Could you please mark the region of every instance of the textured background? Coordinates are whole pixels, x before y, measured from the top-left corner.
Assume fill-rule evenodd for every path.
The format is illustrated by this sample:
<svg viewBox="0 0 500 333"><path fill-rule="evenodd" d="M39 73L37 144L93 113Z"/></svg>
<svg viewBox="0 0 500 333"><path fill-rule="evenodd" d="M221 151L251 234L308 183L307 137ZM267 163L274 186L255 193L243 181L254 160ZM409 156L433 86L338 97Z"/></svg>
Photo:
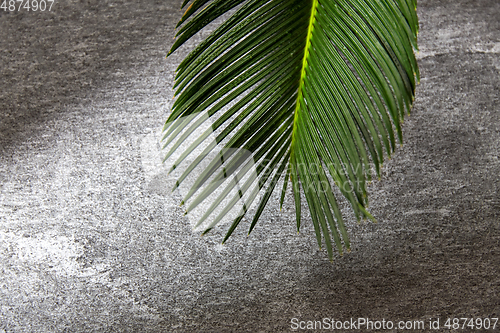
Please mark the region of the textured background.
<svg viewBox="0 0 500 333"><path fill-rule="evenodd" d="M160 162L157 137L171 105L173 74L186 49L165 60L179 15L180 0L109 1L69 0L55 2L51 12L0 13L0 332L203 332L289 332L291 319L320 320L326 317L342 319L365 317L375 320L425 320L438 317L500 317L500 191L500 0L419 0L421 81L412 114L404 123L405 145L384 165L382 181L370 185L371 212L378 218L379 224L348 222L354 250L330 263L325 252L319 252L308 217L299 236L294 230L293 198L288 196L282 213L273 201L250 237L245 237L246 227L238 230L225 246L219 245L226 228L222 227L203 239L191 231L189 222L165 187L165 172Z"/></svg>

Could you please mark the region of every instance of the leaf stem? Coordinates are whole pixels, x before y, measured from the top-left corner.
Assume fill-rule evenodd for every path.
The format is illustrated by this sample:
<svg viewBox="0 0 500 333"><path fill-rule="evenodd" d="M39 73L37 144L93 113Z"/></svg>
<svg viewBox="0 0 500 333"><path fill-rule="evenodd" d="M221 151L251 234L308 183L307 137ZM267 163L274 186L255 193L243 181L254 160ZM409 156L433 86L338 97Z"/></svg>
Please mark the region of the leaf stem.
<svg viewBox="0 0 500 333"><path fill-rule="evenodd" d="M311 45L311 38L314 27L316 12L317 12L318 0L313 0L312 2L310 18L308 28L306 39L306 44L304 50L304 54L302 64L300 79L299 83L297 99L296 104L294 115L294 122L292 134L292 150L295 142L294 137L296 133L297 122L298 118L298 112L300 108L300 102L302 98L302 92L306 74L307 62Z"/></svg>

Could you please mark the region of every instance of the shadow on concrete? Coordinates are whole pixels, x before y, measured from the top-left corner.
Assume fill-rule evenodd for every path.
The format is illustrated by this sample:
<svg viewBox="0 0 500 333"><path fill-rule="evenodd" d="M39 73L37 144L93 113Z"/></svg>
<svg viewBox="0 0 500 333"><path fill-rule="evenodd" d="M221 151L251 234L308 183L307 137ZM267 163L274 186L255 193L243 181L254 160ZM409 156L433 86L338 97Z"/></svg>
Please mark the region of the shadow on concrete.
<svg viewBox="0 0 500 333"><path fill-rule="evenodd" d="M135 71L140 71L145 61L165 62L164 58L172 41L172 35L179 16L180 2L155 0L139 1L110 1L82 0L80 1L56 1L53 5L51 11L39 12L16 11L3 13L0 17L0 103L1 107L0 120L0 146L4 149L15 146L20 142L35 134L38 124L45 120L63 116L67 106L76 103L88 103L98 91Z"/></svg>

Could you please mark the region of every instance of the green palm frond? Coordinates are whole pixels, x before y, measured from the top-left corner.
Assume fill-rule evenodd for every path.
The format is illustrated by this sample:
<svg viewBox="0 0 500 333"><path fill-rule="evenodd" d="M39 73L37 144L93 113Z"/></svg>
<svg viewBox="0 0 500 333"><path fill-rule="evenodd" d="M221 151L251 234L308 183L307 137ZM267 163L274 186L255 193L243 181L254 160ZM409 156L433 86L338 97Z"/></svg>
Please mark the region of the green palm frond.
<svg viewBox="0 0 500 333"><path fill-rule="evenodd" d="M372 165L378 178L385 153L390 158L398 140L402 144L401 124L405 113L410 111L419 74L415 55L418 24L416 13L416 0L193 0L179 23L180 28L169 55L211 22L229 11L234 13L194 49L178 67L175 80L176 99L164 128L164 148L170 146L165 159L172 158L189 136L198 133L197 139L181 151L171 170L175 169L215 132L215 143L210 143L187 165L175 187L180 185L193 170L217 148L217 155L211 158L184 198L188 212L207 200L212 203L201 219L200 224L219 207L221 211L206 228L207 233L238 202L243 200L242 212L234 219L224 240L228 238L252 205L257 205L249 232L253 229L277 184L282 180L281 206L289 181L294 195L298 231L301 217L301 196L306 198L319 246L324 242L331 260L335 246L341 255L350 245L344 221L336 197L340 193L348 200L357 219L373 218L367 211L367 183L372 178ZM253 172L254 176L245 181L225 182L229 175L241 180ZM209 130L200 131L201 125L210 120ZM185 0L183 7L191 1Z"/></svg>

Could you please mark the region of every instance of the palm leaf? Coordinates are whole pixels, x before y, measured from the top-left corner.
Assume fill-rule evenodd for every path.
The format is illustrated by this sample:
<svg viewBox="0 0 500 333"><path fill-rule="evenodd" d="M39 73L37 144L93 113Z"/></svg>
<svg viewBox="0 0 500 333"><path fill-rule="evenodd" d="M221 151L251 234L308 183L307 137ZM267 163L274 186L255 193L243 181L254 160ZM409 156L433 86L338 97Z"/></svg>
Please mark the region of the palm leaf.
<svg viewBox="0 0 500 333"><path fill-rule="evenodd" d="M165 158L171 158L193 133L198 133L197 139L181 151L170 171L175 169L205 143L205 148L189 163L177 181L176 189L206 158L208 163L184 197L188 212L204 202L210 202L198 224L212 214L217 216L204 228L207 233L240 201L244 206L231 225L224 240L225 242L253 205L256 207L249 232L253 229L277 184L282 181L281 206L289 181L295 198L297 232L300 227L302 197L306 200L320 247L324 243L331 260L335 246L340 253L351 246L336 196L340 193L347 199L357 219L373 218L367 211L367 196L366 183L371 180L373 168L378 177L385 153L390 158L398 140L402 144L401 124L405 113L410 111L419 74L414 53L418 28L415 0L193 0L182 17L171 54L212 21L232 10L232 15L193 50L178 66L174 86L177 98L164 128L164 148L170 146ZM199 130L208 121L212 122L206 131ZM226 181L231 175L236 181ZM214 143L209 140L216 133Z"/></svg>

